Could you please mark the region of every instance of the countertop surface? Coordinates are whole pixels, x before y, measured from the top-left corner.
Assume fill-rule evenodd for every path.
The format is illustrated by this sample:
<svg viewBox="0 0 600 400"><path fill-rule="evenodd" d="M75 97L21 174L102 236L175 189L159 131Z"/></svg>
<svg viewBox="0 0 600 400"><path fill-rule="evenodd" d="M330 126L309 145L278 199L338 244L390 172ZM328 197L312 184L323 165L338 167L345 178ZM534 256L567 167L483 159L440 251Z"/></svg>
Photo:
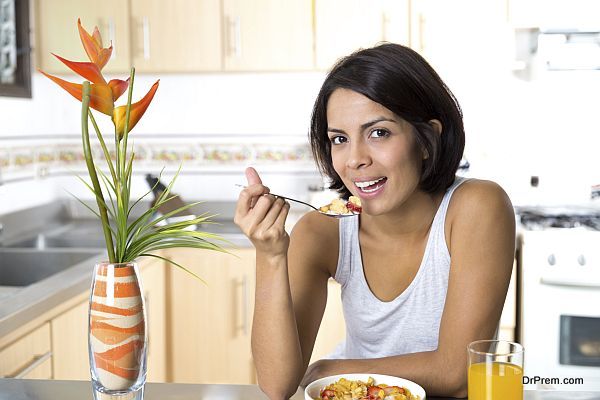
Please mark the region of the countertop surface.
<svg viewBox="0 0 600 400"><path fill-rule="evenodd" d="M148 383L145 387L144 400L193 400L209 399L220 400L252 400L267 399L257 385L228 385ZM18 379L0 379L0 400L84 400L93 398L91 384L87 381L26 380ZM600 392L535 391L525 391L523 400L600 400ZM303 400L303 391L299 389L291 400ZM428 397L428 400L442 400L448 398Z"/></svg>

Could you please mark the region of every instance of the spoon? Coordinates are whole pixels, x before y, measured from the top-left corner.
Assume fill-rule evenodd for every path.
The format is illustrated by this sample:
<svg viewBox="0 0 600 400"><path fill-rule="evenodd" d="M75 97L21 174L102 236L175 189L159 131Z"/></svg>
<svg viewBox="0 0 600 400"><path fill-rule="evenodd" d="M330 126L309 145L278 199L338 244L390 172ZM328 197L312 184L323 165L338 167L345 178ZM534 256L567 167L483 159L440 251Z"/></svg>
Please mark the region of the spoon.
<svg viewBox="0 0 600 400"><path fill-rule="evenodd" d="M275 197L305 205L315 210L321 214L329 217L336 218L341 218L355 216L361 214L359 213L351 212L347 214L341 214L330 212L323 212L318 208L306 202L285 196L280 195L271 193L268 193ZM236 187L246 188L246 186L239 184L235 184Z"/></svg>

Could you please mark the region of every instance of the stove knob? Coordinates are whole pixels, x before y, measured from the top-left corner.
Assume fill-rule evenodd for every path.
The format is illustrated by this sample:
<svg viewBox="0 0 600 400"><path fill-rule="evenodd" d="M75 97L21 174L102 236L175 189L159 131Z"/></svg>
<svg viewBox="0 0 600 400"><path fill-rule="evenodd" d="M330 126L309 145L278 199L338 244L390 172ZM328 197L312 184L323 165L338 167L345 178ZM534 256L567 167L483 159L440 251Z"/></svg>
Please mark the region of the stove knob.
<svg viewBox="0 0 600 400"><path fill-rule="evenodd" d="M552 266L556 264L556 258L554 254L550 254L547 259L548 264Z"/></svg>
<svg viewBox="0 0 600 400"><path fill-rule="evenodd" d="M578 256L577 260L579 264L579 265L584 266L586 264L586 260L583 254L582 254Z"/></svg>

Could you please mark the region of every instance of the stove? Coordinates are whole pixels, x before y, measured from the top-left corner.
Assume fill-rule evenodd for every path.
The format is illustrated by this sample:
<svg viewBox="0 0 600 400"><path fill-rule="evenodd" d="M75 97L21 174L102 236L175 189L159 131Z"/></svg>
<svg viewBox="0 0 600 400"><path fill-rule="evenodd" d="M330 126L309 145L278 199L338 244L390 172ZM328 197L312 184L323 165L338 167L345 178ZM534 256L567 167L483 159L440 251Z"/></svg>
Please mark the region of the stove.
<svg viewBox="0 0 600 400"><path fill-rule="evenodd" d="M516 211L521 227L527 230L543 230L557 228L580 228L595 231L600 231L600 209L577 207L517 207Z"/></svg>
<svg viewBox="0 0 600 400"><path fill-rule="evenodd" d="M552 388L566 390L600 390L600 299L600 209L581 207L517 207L516 213L519 224L517 247L517 301L518 305L517 340L525 347L524 375L528 377L557 378ZM568 384L570 378L583 378L583 383Z"/></svg>

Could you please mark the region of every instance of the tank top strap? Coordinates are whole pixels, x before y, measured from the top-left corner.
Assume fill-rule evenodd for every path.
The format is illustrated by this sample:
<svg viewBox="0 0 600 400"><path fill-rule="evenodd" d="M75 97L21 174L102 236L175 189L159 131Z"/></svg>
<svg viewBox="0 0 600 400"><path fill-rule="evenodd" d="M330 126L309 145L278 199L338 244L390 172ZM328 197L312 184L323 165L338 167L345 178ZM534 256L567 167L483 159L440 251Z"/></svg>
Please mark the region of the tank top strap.
<svg viewBox="0 0 600 400"><path fill-rule="evenodd" d="M432 244L432 246L439 250L443 253L445 259L450 260L450 255L445 236L445 224L447 212L451 198L455 190L463 183L469 179L462 177L456 177L456 178L452 185L447 189L435 215L430 231L429 240Z"/></svg>
<svg viewBox="0 0 600 400"><path fill-rule="evenodd" d="M337 267L334 279L343 287L345 286L349 278L351 272L352 266L356 264L356 257L360 258L359 239L359 216L354 217L340 218L339 221L339 251Z"/></svg>

